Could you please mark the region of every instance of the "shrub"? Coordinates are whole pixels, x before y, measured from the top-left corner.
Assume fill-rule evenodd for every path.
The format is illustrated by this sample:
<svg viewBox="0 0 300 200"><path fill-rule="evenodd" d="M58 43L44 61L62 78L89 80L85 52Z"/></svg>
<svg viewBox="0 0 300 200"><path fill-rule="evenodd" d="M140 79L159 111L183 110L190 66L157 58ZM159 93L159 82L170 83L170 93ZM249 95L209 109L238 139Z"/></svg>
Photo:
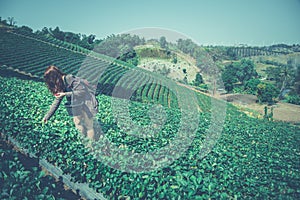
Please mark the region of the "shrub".
<svg viewBox="0 0 300 200"><path fill-rule="evenodd" d="M251 79L245 83L245 93L249 94L253 94L253 95L257 94L257 87L259 83L260 85L261 81L258 79Z"/></svg>
<svg viewBox="0 0 300 200"><path fill-rule="evenodd" d="M274 102L274 98L278 96L279 92L279 91L274 85L267 83L261 83L257 85L257 96L259 103L266 103L273 104Z"/></svg>
<svg viewBox="0 0 300 200"><path fill-rule="evenodd" d="M287 95L286 98L286 102L293 104L300 105L300 96L298 95Z"/></svg>

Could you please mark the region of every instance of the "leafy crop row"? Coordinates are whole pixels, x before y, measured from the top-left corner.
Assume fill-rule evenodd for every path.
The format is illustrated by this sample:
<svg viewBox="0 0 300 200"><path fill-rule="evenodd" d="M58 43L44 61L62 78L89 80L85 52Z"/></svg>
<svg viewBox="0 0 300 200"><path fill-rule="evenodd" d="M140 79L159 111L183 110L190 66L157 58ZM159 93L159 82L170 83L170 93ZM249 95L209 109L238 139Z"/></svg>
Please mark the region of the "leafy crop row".
<svg viewBox="0 0 300 200"><path fill-rule="evenodd" d="M135 97L130 98L133 99L143 101L154 101L165 106L177 106L176 99L169 90L169 88L165 88L164 93L159 93L160 83L159 85L160 80L152 74L144 70L130 66L122 62L117 62L117 60L94 52L84 53L84 51L77 51L70 49L68 45L48 38L42 38L38 35L32 34L28 36L12 32L8 32L6 29L0 28L0 52L0 65L5 65L12 68L29 74L42 80L43 75L45 68L49 65L56 65L64 72L82 77L88 80L93 84L98 86L98 93L102 93L108 95L112 95L117 85L127 93L135 92L140 85L137 84L149 79L149 84L152 84L150 91L146 83L140 86L142 91L145 86L147 90L147 94L134 93Z"/></svg>
<svg viewBox="0 0 300 200"><path fill-rule="evenodd" d="M2 77L0 81L1 88L0 117L0 131L15 138L26 148L59 167L66 173L72 175L74 181L85 182L108 198L133 199L230 199L270 199L274 198L283 199L296 199L300 198L299 182L300 178L299 174L299 139L300 129L284 123L272 122L250 118L239 112L233 106L228 106L227 112L222 134L209 154L203 158L204 139L211 120L211 114L207 112L199 114L199 122L197 131L189 147L185 150L178 141L176 148L183 150L181 156L173 161L168 165L159 167L155 170L135 173L118 170L118 165L133 167L140 164L119 157L123 162L118 162L113 150L108 148L107 142L126 152L150 152L158 150L174 141L179 127L180 113L175 109L169 109L151 104L145 104L127 101L129 110L128 116L119 115L116 118L114 107L126 101L102 95L98 96L100 110L97 116L98 121L104 133L95 147L94 152L100 154L102 159L97 159L85 146L82 138L73 126L72 119L68 117L66 111L61 107L51 121L43 126L40 122L53 98L42 83ZM131 128L125 126L131 124L146 128L155 124L157 128L150 137L141 137L142 132L130 132ZM203 104L209 104L208 101L198 100ZM165 116L165 118L154 120L160 116ZM163 159L173 159L165 155ZM164 114L156 116L160 111ZM139 167L147 168L146 164Z"/></svg>
<svg viewBox="0 0 300 200"><path fill-rule="evenodd" d="M81 198L70 191L65 190L63 183L57 181L52 177L44 172L38 165L38 159L30 158L12 149L13 147L7 144L1 136L0 141L0 156L1 160L0 169L0 199L8 199L12 200L17 199L70 199Z"/></svg>

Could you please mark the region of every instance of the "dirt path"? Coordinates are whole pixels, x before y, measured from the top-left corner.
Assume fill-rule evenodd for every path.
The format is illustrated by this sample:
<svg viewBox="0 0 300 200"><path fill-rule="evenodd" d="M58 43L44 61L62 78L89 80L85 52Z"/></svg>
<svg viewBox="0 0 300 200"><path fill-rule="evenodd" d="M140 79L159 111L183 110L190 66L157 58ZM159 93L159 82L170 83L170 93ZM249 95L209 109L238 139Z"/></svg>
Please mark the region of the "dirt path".
<svg viewBox="0 0 300 200"><path fill-rule="evenodd" d="M291 104L287 103L282 103L280 102L273 106L274 110L273 113L273 117L275 120L288 122L295 123L300 123L300 106L298 105ZM243 106L253 110L254 110L262 114L263 115L264 113L264 109L265 105L255 104L249 104Z"/></svg>
<svg viewBox="0 0 300 200"><path fill-rule="evenodd" d="M256 103L257 97L254 95L233 94L229 95L225 95L219 97L225 100L225 99L230 102L237 106L240 110L248 112L247 109L250 109L254 111L262 116L264 115L264 109L266 105L264 104L260 104ZM300 123L300 106L292 104L280 102L272 106L274 108L273 112L273 116L274 120L289 122L294 123ZM268 106L270 113L270 110L271 106Z"/></svg>
<svg viewBox="0 0 300 200"><path fill-rule="evenodd" d="M260 115L258 116L263 117L264 113L265 104L260 104L256 103L257 98L255 95L241 94L230 94L228 95L217 95L213 97L215 98L222 99L231 103L241 110L247 114L256 115ZM277 121L281 121L288 122L296 124L300 124L300 106L292 104L280 102L272 106L274 108L273 113L273 119ZM211 96L210 94L206 93L204 93L190 86L180 83L176 83L179 85L187 88L199 93L209 96ZM270 110L271 106L268 106L269 111L270 113Z"/></svg>

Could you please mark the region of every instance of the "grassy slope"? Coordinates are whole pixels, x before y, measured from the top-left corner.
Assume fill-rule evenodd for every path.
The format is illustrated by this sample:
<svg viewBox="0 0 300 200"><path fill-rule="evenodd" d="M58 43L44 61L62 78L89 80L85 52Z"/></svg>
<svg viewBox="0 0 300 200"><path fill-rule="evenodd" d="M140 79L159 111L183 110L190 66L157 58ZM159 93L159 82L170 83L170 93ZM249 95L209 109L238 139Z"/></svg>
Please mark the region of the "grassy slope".
<svg viewBox="0 0 300 200"><path fill-rule="evenodd" d="M176 64L172 63L172 59L168 59L162 58L160 55L156 55L158 56L154 58L146 57L141 57L140 55L140 62L138 66L139 67L153 72L156 69L161 69L165 67L170 70L170 75L169 73L168 77L176 81L181 81L184 79L185 75L183 72L183 68L187 70L187 78L189 83L193 81L195 78L196 74L199 70L196 65L196 61L191 57L177 50L176 51L170 50L177 55L177 60L178 60ZM163 50L158 46L160 45L156 44L151 43L151 44L142 45L135 48L137 50L138 56L140 51L147 49L151 49L159 51Z"/></svg>
<svg viewBox="0 0 300 200"><path fill-rule="evenodd" d="M249 58L255 62L257 72L264 77L266 76L265 71L266 68L269 67L275 67L275 66L267 64L260 62L261 60L264 61L271 61L279 63L286 65L288 60L292 58L298 57L298 58L300 57L300 53L293 53L285 55L281 55L263 56L257 56Z"/></svg>

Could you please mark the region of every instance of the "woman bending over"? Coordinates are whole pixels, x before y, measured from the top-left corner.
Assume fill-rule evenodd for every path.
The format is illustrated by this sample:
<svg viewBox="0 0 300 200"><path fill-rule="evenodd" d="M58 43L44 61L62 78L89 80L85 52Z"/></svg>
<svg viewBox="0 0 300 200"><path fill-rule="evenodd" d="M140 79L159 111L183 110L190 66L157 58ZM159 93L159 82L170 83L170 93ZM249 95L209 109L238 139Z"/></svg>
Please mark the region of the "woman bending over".
<svg viewBox="0 0 300 200"><path fill-rule="evenodd" d="M66 105L69 115L73 116L73 120L76 127L82 134L86 135L89 139L94 140L95 138L95 132L93 126L93 117L97 114L98 110L98 103L93 92L92 92L87 83L78 77L74 76L70 74L66 74L60 71L57 67L53 66L49 66L46 70L44 74L44 78L47 86L50 91L55 97L55 99L50 108L48 112L44 117L43 120L45 123L53 116L55 112L58 108L61 103L63 98L66 97L67 99L67 103Z"/></svg>

